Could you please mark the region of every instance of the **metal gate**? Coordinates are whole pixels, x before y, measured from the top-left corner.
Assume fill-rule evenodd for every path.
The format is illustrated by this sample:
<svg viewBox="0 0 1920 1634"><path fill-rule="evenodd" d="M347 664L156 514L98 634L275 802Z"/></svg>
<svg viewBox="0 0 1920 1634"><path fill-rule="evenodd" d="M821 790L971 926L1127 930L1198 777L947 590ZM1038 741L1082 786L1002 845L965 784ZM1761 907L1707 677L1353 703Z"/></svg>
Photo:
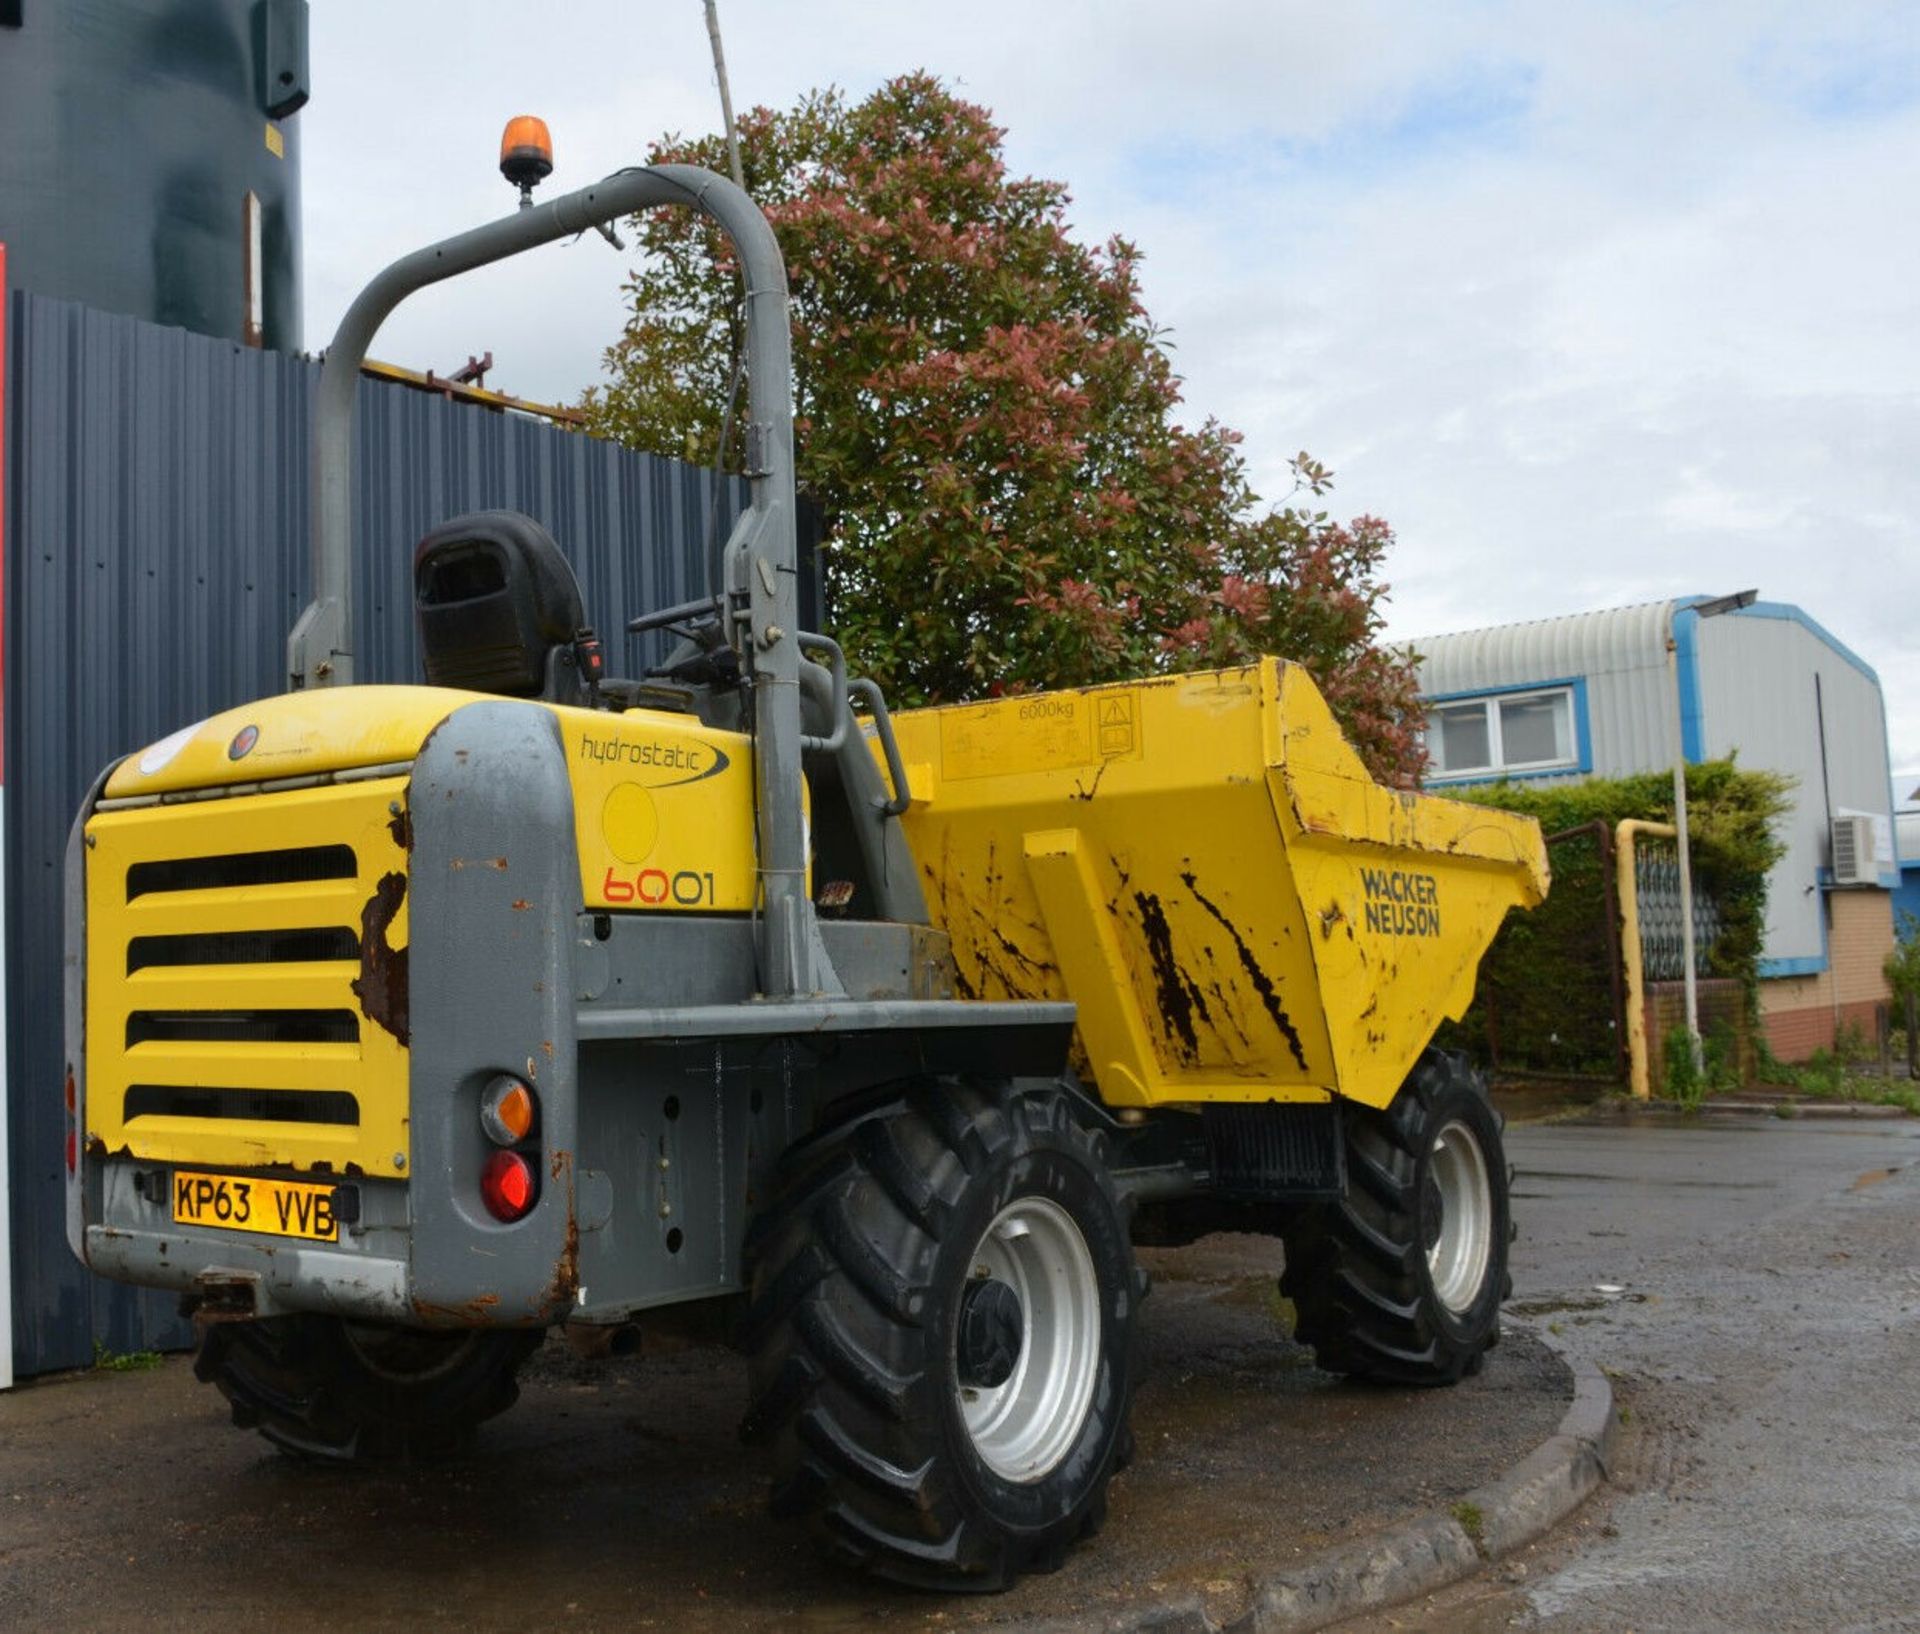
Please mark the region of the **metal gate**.
<svg viewBox="0 0 1920 1634"><path fill-rule="evenodd" d="M1662 837L1642 838L1634 847L1634 878L1643 973L1648 982L1681 982L1684 976L1685 963L1679 858L1676 840ZM1720 914L1716 900L1696 872L1691 885L1695 974L1699 979L1712 975L1712 953L1720 932Z"/></svg>
<svg viewBox="0 0 1920 1634"><path fill-rule="evenodd" d="M1598 820L1546 837L1553 883L1546 901L1528 913L1511 915L1482 963L1474 1002L1461 1022L1443 1030L1443 1041L1465 1049L1498 1072L1624 1081L1627 1072L1625 1010L1613 834Z"/></svg>
<svg viewBox="0 0 1920 1634"><path fill-rule="evenodd" d="M91 777L110 759L214 712L284 688L285 633L308 597L309 422L318 364L17 292L1 299L4 490L7 787L5 957L15 1359L20 1373L87 1364L97 1342L120 1352L187 1342L171 1299L93 1280L71 1256L64 1237L60 878L67 827ZM432 525L464 510L511 506L541 519L570 556L616 672L656 655L622 652L627 618L705 593L711 474L517 416L364 380L359 397L356 618L362 679L395 682L417 676L409 583L413 542ZM818 616L806 523L803 515L803 618ZM723 530L744 499L744 484L724 485L717 522Z"/></svg>

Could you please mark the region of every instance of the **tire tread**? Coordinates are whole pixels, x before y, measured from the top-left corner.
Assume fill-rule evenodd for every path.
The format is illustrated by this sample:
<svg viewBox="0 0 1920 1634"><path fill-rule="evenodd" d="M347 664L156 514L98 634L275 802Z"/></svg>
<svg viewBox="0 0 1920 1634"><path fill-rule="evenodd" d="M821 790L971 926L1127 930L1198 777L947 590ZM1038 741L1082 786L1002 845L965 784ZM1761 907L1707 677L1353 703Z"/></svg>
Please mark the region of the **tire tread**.
<svg viewBox="0 0 1920 1634"><path fill-rule="evenodd" d="M1430 1048L1423 1053L1392 1103L1382 1112L1348 1107L1347 1196L1303 1211L1285 1233L1285 1266L1279 1286L1296 1310L1295 1336L1312 1347L1319 1366L1357 1379L1385 1384L1423 1386L1452 1384L1478 1370L1498 1339L1498 1300L1481 1328L1461 1336L1440 1321L1424 1275L1416 1188L1422 1139L1443 1096L1464 1088L1486 1100L1485 1082L1462 1054ZM1488 1101L1485 1108L1495 1135L1488 1168L1502 1199L1510 1172L1497 1141L1503 1121ZM1513 1227L1509 1217L1506 1229L1495 1232L1493 1274L1503 1300L1512 1290L1506 1254Z"/></svg>
<svg viewBox="0 0 1920 1634"><path fill-rule="evenodd" d="M749 1236L751 1399L742 1432L772 1447L778 1469L771 1497L776 1514L805 1518L829 1549L876 1575L909 1585L942 1589L999 1590L1027 1571L1052 1569L1075 1539L1099 1528L1106 1488L1127 1436L1117 1435L1087 1493L1058 1522L1025 1534L992 1523L949 1458L929 1454L942 1370L927 1348L932 1306L930 1278L980 1177L1032 1150L1063 1147L1097 1177L1124 1235L1124 1218L1094 1138L1068 1108L1065 1093L1023 1093L1005 1081L941 1078L914 1081L895 1098L814 1137L784 1162L767 1206ZM1130 1260L1123 1286L1129 1310L1141 1293ZM1129 1398L1137 1361L1129 1348L1123 1390Z"/></svg>

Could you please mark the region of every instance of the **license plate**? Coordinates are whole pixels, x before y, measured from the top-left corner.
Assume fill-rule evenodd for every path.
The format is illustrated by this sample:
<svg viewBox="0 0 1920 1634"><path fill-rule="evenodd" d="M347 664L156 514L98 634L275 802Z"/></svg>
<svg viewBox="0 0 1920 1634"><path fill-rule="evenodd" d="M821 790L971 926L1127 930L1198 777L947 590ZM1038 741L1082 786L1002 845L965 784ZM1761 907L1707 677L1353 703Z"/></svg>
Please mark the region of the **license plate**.
<svg viewBox="0 0 1920 1634"><path fill-rule="evenodd" d="M173 1219L177 1224L234 1229L327 1242L338 1241L338 1225L333 1212L333 1186L178 1171L173 1176Z"/></svg>

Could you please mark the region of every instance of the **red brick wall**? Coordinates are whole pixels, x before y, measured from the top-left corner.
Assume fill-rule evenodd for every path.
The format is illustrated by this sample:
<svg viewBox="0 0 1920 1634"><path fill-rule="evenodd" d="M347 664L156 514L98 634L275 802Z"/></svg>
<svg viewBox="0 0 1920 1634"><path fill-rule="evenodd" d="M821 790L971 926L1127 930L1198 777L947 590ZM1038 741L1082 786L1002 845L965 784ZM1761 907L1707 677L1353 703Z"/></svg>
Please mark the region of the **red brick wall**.
<svg viewBox="0 0 1920 1634"><path fill-rule="evenodd" d="M1889 892L1862 889L1827 892L1829 970L1811 975L1767 980L1759 984L1762 1020L1769 1047L1781 1061L1802 1062L1816 1050L1833 1048L1838 1025L1859 1025L1870 1041L1875 1040L1878 1008L1890 1000L1882 966L1895 943Z"/></svg>
<svg viewBox="0 0 1920 1634"><path fill-rule="evenodd" d="M1768 1046L1779 1060L1791 1063L1804 1061L1817 1050L1832 1048L1836 1039L1835 1013L1831 1004L1769 1012L1763 1018ZM1858 1026L1870 1044L1876 1041L1879 1016L1885 1002L1857 1001L1839 1006L1840 1026Z"/></svg>

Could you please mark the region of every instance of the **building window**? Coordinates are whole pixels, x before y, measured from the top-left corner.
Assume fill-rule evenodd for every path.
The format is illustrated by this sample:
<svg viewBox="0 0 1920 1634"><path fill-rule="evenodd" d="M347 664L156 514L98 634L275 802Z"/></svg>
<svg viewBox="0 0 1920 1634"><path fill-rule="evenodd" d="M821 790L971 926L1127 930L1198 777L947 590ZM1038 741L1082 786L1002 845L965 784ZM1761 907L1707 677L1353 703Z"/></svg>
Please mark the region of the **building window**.
<svg viewBox="0 0 1920 1634"><path fill-rule="evenodd" d="M1578 766L1572 688L1562 687L1472 699L1454 699L1429 706L1426 740L1434 776L1497 775L1520 771L1535 772Z"/></svg>

